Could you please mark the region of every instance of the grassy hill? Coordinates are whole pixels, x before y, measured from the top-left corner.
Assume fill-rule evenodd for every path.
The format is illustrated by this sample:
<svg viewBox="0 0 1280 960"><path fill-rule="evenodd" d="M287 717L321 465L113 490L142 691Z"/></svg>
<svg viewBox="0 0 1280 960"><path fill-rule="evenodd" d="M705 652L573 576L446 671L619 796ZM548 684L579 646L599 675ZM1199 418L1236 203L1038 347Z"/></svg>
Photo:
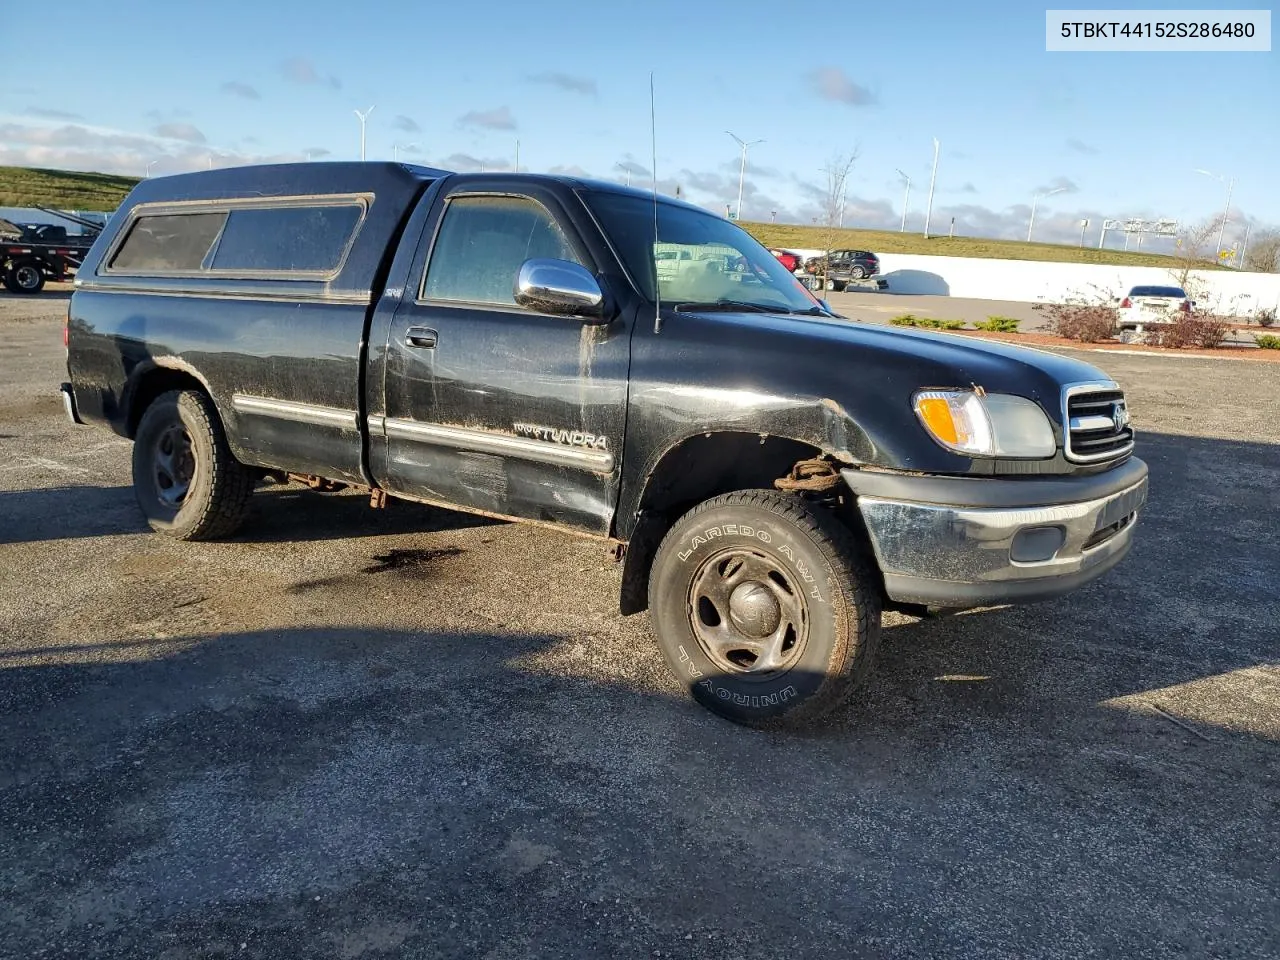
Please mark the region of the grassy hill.
<svg viewBox="0 0 1280 960"><path fill-rule="evenodd" d="M0 166L0 207L27 207L40 206L71 210L102 211L113 211L137 182L138 178L97 173Z"/></svg>
<svg viewBox="0 0 1280 960"><path fill-rule="evenodd" d="M1138 266L1174 267L1176 259L1164 255L1051 244L964 237L924 239L920 234L852 229L832 230L817 226L745 222L741 225L768 247L825 249L829 241L832 247L867 249L880 253L898 253ZM107 174L0 166L0 206L17 207L46 206L55 208L106 211L115 209L139 179Z"/></svg>
<svg viewBox="0 0 1280 960"><path fill-rule="evenodd" d="M832 249L848 248L869 250L879 253L925 254L930 255L1134 266L1174 267L1178 262L1172 256L1042 243L963 237L932 237L926 240L921 234L851 229L832 230L821 226L745 222L741 225L767 247L825 249L829 241ZM1213 269L1215 264L1205 263L1197 268Z"/></svg>

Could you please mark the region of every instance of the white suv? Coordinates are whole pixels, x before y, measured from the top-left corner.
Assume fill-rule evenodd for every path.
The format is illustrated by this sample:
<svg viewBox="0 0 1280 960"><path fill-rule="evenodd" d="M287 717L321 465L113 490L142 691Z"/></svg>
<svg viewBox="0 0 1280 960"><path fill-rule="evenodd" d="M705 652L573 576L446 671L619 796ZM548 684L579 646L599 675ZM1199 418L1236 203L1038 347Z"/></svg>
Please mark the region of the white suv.
<svg viewBox="0 0 1280 960"><path fill-rule="evenodd" d="M1140 285L1132 287L1119 303L1117 312L1122 341L1142 335L1146 326L1167 324L1174 321L1178 312L1189 313L1194 305L1182 288L1173 286Z"/></svg>

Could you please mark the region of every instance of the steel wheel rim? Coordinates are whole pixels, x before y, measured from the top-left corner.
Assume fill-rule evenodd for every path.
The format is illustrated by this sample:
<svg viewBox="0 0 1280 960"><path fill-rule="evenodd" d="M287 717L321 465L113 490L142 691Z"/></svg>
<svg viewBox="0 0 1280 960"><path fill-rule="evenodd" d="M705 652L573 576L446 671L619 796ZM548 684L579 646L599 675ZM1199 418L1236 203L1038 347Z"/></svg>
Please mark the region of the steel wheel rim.
<svg viewBox="0 0 1280 960"><path fill-rule="evenodd" d="M157 496L164 505L176 509L181 507L195 478L198 466L190 436L185 426L174 424L166 428L157 438L153 448L152 465L153 480Z"/></svg>
<svg viewBox="0 0 1280 960"><path fill-rule="evenodd" d="M687 611L690 628L705 656L722 672L751 680L769 680L792 669L803 655L809 628L807 601L799 582L784 566L767 553L746 547L725 549L704 560L690 582Z"/></svg>
<svg viewBox="0 0 1280 960"><path fill-rule="evenodd" d="M37 285L39 278L39 273L35 268L28 266L23 266L18 268L14 272L14 278L19 287L23 289L32 289Z"/></svg>

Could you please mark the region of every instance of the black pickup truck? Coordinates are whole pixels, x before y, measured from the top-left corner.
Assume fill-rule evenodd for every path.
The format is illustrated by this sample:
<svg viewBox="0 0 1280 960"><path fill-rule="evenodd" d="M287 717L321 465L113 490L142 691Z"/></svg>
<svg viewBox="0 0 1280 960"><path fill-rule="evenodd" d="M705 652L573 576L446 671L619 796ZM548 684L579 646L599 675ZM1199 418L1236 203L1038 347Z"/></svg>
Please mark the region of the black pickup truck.
<svg viewBox="0 0 1280 960"><path fill-rule="evenodd" d="M544 525L600 538L622 560L621 609L628 614L647 609L668 664L703 705L742 723L778 722L816 715L836 703L870 670L884 607L923 612L1056 597L1094 580L1127 554L1148 486L1121 389L1093 367L1062 356L951 336L865 325L840 319L737 225L696 207L616 185L556 176L451 173L398 163L322 163L238 168L146 180L138 185L85 259L68 311L66 409L73 421L101 423L132 440L136 498L155 530L189 540L230 536L246 516L254 487L267 476L365 488L376 507L392 497Z"/></svg>

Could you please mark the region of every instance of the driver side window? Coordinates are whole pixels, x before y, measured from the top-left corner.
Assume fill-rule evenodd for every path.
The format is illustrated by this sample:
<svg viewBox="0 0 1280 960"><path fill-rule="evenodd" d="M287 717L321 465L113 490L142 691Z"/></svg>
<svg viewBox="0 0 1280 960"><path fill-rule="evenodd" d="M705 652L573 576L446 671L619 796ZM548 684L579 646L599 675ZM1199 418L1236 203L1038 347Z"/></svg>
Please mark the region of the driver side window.
<svg viewBox="0 0 1280 960"><path fill-rule="evenodd" d="M529 258L553 258L582 263L560 227L545 208L529 198L506 196L460 196L448 200L427 268L421 299L482 303L514 306L513 288L520 266Z"/></svg>

